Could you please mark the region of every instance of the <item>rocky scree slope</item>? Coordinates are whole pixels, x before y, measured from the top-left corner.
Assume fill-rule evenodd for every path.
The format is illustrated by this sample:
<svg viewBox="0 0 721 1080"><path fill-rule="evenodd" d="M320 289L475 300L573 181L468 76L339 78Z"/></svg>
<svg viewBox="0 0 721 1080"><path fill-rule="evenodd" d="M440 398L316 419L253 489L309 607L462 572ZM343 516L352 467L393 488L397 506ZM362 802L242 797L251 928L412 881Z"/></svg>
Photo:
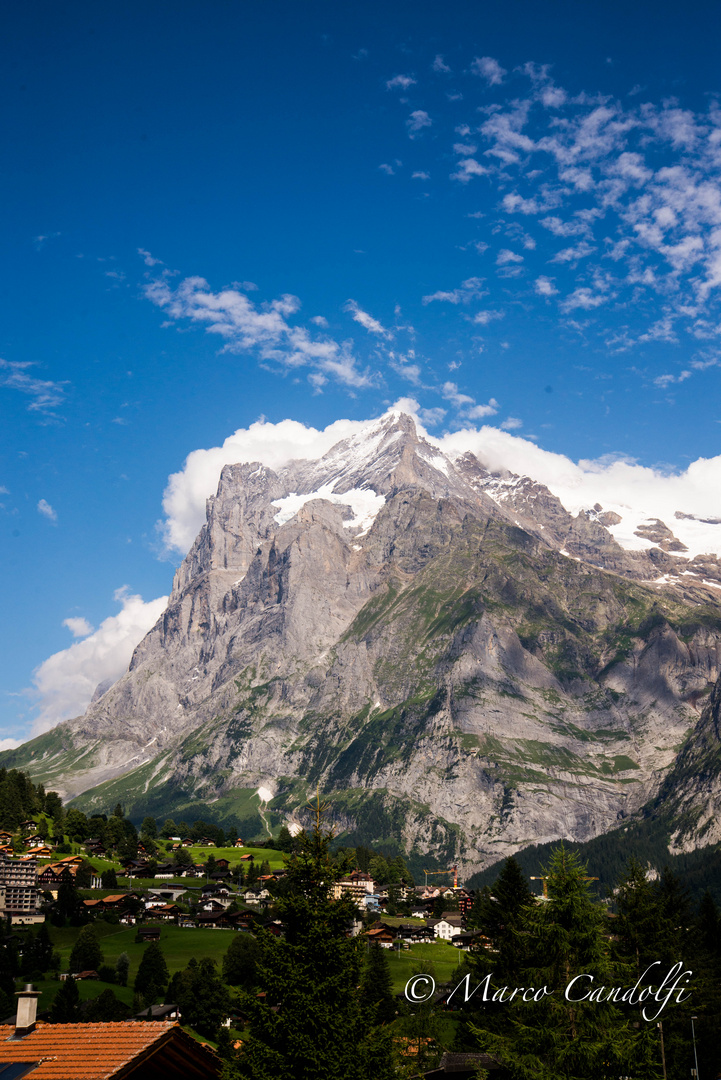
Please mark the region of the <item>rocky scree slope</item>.
<svg viewBox="0 0 721 1080"><path fill-rule="evenodd" d="M271 822L294 821L316 784L331 796L338 827L359 840L386 842L475 869L533 842L565 837L584 840L608 829L655 795L720 671L721 615L712 590L691 574L659 586L667 551L629 552L619 547L604 524L602 507L572 518L548 490L526 478L492 475L469 453L452 460L417 434L412 418L393 412L316 461L294 461L276 472L255 462L226 466L207 508L207 521L176 575L167 611L136 649L128 672L78 717L0 758L70 795L85 809L107 809L120 799L134 813L192 814L195 806L250 827L258 823L259 788L268 789Z"/></svg>

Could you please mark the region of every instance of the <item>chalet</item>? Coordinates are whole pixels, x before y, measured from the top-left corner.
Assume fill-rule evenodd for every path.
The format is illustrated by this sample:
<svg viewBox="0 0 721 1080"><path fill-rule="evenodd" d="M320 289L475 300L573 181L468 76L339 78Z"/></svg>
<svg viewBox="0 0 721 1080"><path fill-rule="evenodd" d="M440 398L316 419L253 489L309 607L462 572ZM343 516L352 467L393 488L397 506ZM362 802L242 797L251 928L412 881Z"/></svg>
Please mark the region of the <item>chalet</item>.
<svg viewBox="0 0 721 1080"><path fill-rule="evenodd" d="M200 904L200 910L204 912L210 912L217 913L224 912L230 905L231 901L229 899L212 897Z"/></svg>
<svg viewBox="0 0 721 1080"><path fill-rule="evenodd" d="M37 822L29 818L28 820L21 822L19 828L24 832L35 832L37 828Z"/></svg>
<svg viewBox="0 0 721 1080"><path fill-rule="evenodd" d="M202 912L197 915L195 919L198 928L225 929L231 928L233 924L233 920L232 915L228 915L224 910L216 912Z"/></svg>
<svg viewBox="0 0 721 1080"><path fill-rule="evenodd" d="M244 847L244 843L242 839L241 838L237 838L233 846L236 848L240 848Z"/></svg>
<svg viewBox="0 0 721 1080"><path fill-rule="evenodd" d="M160 941L161 931L160 926L146 926L138 929L136 936L136 942L141 943Z"/></svg>
<svg viewBox="0 0 721 1080"><path fill-rule="evenodd" d="M216 861L216 867L220 870L228 870L230 866L229 860L224 858L217 858Z"/></svg>
<svg viewBox="0 0 721 1080"><path fill-rule="evenodd" d="M254 854L250 853L251 854L247 854L240 857L242 863L243 862L250 861L254 861L255 858Z"/></svg>
<svg viewBox="0 0 721 1080"><path fill-rule="evenodd" d="M178 1004L161 1004L152 1006L133 1017L133 1019L142 1021L149 1020L171 1022L180 1020L181 1016L180 1010Z"/></svg>
<svg viewBox="0 0 721 1080"><path fill-rule="evenodd" d="M47 859L52 858L54 853L51 848L44 844L43 844L29 848L27 854L34 858L40 858Z"/></svg>
<svg viewBox="0 0 721 1080"><path fill-rule="evenodd" d="M210 896L215 896L221 898L227 898L233 895L231 891L224 885L216 883L206 883L201 889L201 893L203 897Z"/></svg>
<svg viewBox="0 0 721 1080"><path fill-rule="evenodd" d="M160 906L154 907L151 912L153 919L158 919L165 922L175 921L181 914L181 910L177 904L167 903Z"/></svg>
<svg viewBox="0 0 721 1080"><path fill-rule="evenodd" d="M433 928L435 937L448 941L462 932L461 917L457 915L444 914L443 918L431 920L428 925Z"/></svg>
<svg viewBox="0 0 721 1080"><path fill-rule="evenodd" d="M464 931L456 935L452 939L452 944L456 947L468 952L474 946L478 948L492 949L492 941L479 930L473 930L471 931Z"/></svg>
<svg viewBox="0 0 721 1080"><path fill-rule="evenodd" d="M216 845L215 841L212 838L204 837L196 842L198 846L215 847Z"/></svg>
<svg viewBox="0 0 721 1080"><path fill-rule="evenodd" d="M184 848L189 848L193 846L194 842L191 838L185 838L180 842L180 846Z"/></svg>
<svg viewBox="0 0 721 1080"><path fill-rule="evenodd" d="M378 944L384 948L392 948L396 937L396 933L394 929L385 925L373 927L366 931L364 935L370 944Z"/></svg>
<svg viewBox="0 0 721 1080"><path fill-rule="evenodd" d="M398 926L398 935L403 941L411 943L425 943L432 942L435 937L433 928L427 925L409 924Z"/></svg>
<svg viewBox="0 0 721 1080"><path fill-rule="evenodd" d="M86 1080L144 1080L150 1077L166 1080L216 1080L220 1075L221 1061L211 1049L183 1032L179 1024L155 1020L139 1023L55 1024L36 1022L38 992L24 991L18 995L18 1009L15 1024L0 1025L0 1075L19 1078L31 1073L33 1080L76 1080L81 1076Z"/></svg>

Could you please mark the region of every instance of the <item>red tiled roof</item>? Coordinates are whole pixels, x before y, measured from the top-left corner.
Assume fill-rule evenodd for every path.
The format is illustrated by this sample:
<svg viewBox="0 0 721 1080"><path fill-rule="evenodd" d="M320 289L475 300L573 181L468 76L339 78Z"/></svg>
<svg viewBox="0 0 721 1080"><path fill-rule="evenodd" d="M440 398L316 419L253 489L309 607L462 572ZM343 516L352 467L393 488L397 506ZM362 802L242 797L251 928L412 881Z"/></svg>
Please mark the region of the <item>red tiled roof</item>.
<svg viewBox="0 0 721 1080"><path fill-rule="evenodd" d="M15 1028L7 1025L0 1025L0 1063L40 1062L32 1074L33 1080L105 1080L132 1074L131 1063L154 1053L168 1043L179 1039L202 1054L207 1052L182 1032L178 1023L145 1021L133 1022L62 1024L39 1023L33 1031L20 1039L13 1039ZM208 1076L218 1075L213 1054L209 1061ZM188 1075L198 1075L188 1064Z"/></svg>

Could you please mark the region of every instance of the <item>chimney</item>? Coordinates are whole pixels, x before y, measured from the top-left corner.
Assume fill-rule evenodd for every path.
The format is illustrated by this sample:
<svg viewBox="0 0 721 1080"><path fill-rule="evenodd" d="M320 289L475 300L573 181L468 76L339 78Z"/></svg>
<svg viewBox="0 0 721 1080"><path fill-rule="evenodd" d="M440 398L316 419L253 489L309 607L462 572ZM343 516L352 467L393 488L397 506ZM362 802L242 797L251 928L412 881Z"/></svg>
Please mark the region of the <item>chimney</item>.
<svg viewBox="0 0 721 1080"><path fill-rule="evenodd" d="M41 992L33 990L33 984L27 983L23 991L15 993L18 999L15 1032L15 1037L20 1038L32 1032L35 1028L37 1009L37 1001Z"/></svg>

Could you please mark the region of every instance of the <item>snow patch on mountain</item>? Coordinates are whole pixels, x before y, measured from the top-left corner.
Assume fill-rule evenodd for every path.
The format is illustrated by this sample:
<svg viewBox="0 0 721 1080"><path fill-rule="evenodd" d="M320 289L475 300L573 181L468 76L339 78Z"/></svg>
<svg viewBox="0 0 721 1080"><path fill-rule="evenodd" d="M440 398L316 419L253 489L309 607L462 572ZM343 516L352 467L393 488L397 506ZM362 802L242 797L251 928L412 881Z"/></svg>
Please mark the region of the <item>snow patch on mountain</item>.
<svg viewBox="0 0 721 1080"><path fill-rule="evenodd" d="M357 535L361 536L366 534L385 502L385 497L369 489L355 488L337 495L333 490L334 482L323 485L315 491L304 494L292 493L283 499L275 500L272 505L279 509L273 518L280 526L291 520L306 503L314 499L324 499L336 505L350 507L355 517L344 522L344 528L357 528L361 530Z"/></svg>

